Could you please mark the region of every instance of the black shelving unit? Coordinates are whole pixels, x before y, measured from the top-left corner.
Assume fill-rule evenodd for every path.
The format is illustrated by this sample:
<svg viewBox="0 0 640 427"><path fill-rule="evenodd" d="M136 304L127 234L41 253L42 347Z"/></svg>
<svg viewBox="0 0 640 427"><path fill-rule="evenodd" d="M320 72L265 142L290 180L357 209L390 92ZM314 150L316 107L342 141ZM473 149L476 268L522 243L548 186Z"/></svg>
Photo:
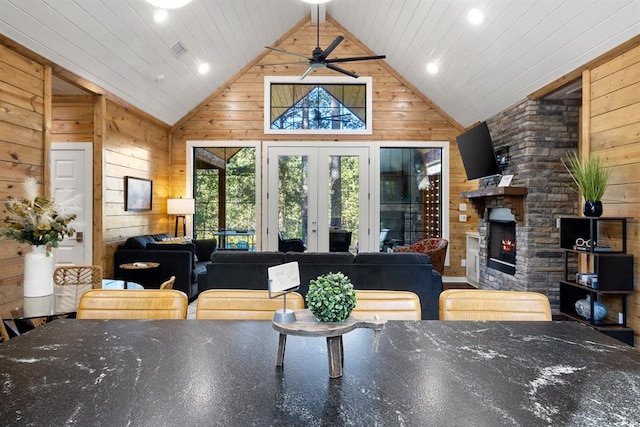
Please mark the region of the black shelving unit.
<svg viewBox="0 0 640 427"><path fill-rule="evenodd" d="M569 319L587 324L595 329L630 345L634 345L634 330L627 326L627 296L633 294L633 255L627 254L627 218L621 217L592 218L586 217L562 217L560 221L560 246L564 253L564 280L560 281L560 312ZM594 313L594 302L607 298L619 298L621 319L611 320L611 316L596 322L592 317L588 320L576 313L575 302L591 295L591 313ZM592 273L597 275L597 285L577 283L576 274L580 265L582 273ZM586 257L581 265L579 261L580 256ZM584 270L586 263L588 271Z"/></svg>

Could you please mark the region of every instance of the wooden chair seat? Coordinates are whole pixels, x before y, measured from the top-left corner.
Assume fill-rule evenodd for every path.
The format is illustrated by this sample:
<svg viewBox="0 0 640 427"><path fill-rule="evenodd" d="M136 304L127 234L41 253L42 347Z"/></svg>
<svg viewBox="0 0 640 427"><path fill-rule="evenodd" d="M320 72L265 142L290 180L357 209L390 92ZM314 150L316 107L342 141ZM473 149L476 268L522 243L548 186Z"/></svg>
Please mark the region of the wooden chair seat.
<svg viewBox="0 0 640 427"><path fill-rule="evenodd" d="M254 290L236 289L232 290L222 289L212 289L202 292L198 297L196 309L196 319L241 320L272 320L276 310L283 308L283 297L270 299L267 290ZM298 292L292 292L286 295L287 308L293 310L304 309L304 298Z"/></svg>
<svg viewBox="0 0 640 427"><path fill-rule="evenodd" d="M478 320L501 321L550 321L552 318L550 304L548 298L542 293L519 291L485 290L448 289L442 292L439 298L439 320Z"/></svg>
<svg viewBox="0 0 640 427"><path fill-rule="evenodd" d="M379 319L384 320L421 320L421 306L419 298L415 293L407 291L369 290L356 290L357 303L351 314L355 318L363 320Z"/></svg>
<svg viewBox="0 0 640 427"><path fill-rule="evenodd" d="M125 290L101 289L93 289L82 295L78 308L77 319L187 319L188 298L183 292L171 289Z"/></svg>

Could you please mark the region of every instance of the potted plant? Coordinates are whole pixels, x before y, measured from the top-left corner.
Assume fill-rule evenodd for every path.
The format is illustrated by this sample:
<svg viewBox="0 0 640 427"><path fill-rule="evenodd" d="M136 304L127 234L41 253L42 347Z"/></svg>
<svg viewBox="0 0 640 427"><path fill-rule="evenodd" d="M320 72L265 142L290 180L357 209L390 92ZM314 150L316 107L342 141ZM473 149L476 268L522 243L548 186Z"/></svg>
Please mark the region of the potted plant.
<svg viewBox="0 0 640 427"><path fill-rule="evenodd" d="M603 210L601 201L612 174L613 170L613 166L596 155L586 155L582 160L574 150L565 161L563 158L562 162L585 199L583 210L584 216L598 217L602 215Z"/></svg>
<svg viewBox="0 0 640 427"><path fill-rule="evenodd" d="M356 304L356 296L354 288L349 278L341 272L334 273L330 272L319 276L315 279L310 281L309 289L306 295L306 301L309 308L313 315L321 322L341 322L346 320L349 316Z"/></svg>
<svg viewBox="0 0 640 427"><path fill-rule="evenodd" d="M75 212L78 211L75 198L71 198L64 203L57 204L54 200L38 194L39 184L35 178L29 176L24 183L25 195L21 200L10 196L5 205L7 213L5 220L5 228L0 229L0 242L6 238L31 245L32 250L25 255L24 263L23 286L24 296L34 297L53 294L53 258L49 248L57 248L60 242L67 236L71 237L75 230L69 225L77 216Z"/></svg>

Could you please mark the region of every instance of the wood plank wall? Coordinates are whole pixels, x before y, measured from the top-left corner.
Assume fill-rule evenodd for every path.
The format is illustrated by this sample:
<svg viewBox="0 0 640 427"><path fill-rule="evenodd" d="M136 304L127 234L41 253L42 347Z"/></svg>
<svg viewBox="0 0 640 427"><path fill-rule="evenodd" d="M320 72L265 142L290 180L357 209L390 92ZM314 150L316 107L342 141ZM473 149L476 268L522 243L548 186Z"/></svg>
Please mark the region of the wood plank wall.
<svg viewBox="0 0 640 427"><path fill-rule="evenodd" d="M126 238L134 235L162 233L170 232L168 218L166 214L166 200L168 192L169 158L168 131L169 127L112 101L106 101L106 111L104 115L96 115L95 96L56 96L53 101L52 142L92 142L103 145L104 149L99 151L94 162L103 166L104 175L94 176L94 188L105 188L104 197L102 190L94 193L95 208L94 217L102 214L101 221L94 220L94 224L101 223L102 227L94 227L94 235L103 237L102 247L94 248L94 262L103 266L105 277L111 277L113 270L113 255L118 245L123 243ZM124 210L124 176L132 176L153 180L153 206L151 212L130 212ZM96 141L96 120L104 120L105 138L101 141Z"/></svg>
<svg viewBox="0 0 640 427"><path fill-rule="evenodd" d="M604 216L622 216L634 218L629 222L628 234L628 252L634 255L634 295L628 299L628 325L635 329L636 343L640 342L640 175L638 171L640 167L640 47L635 47L608 62L585 73L584 90L588 91L586 99L591 99L586 109L585 127L589 132L587 142L591 152L608 159L616 165L611 182L603 198ZM610 311L616 311L618 307L609 303Z"/></svg>
<svg viewBox="0 0 640 427"><path fill-rule="evenodd" d="M23 197L22 184L27 176L33 176L43 183L44 159L44 67L4 46L0 45L0 118L0 215L3 221L6 212L5 203L9 196ZM9 308L11 302L22 298L23 254L29 251L29 245L21 244L11 240L5 240L0 243L0 313Z"/></svg>
<svg viewBox="0 0 640 427"><path fill-rule="evenodd" d="M5 209L4 205L9 195L21 196L21 184L26 176L34 176L44 183L45 163L45 140L56 142L94 142L94 149L94 194L94 263L103 265L105 277L111 277L113 272L113 254L118 245L132 235L172 232L166 212L166 200L169 190L170 155L168 134L169 126L137 110L103 98L99 95L51 97L51 122L46 124L45 111L46 75L44 66L23 52L19 53L0 43L0 121L0 219L4 218ZM22 296L23 256L29 245L22 245L10 240L0 241L0 312L8 311ZM128 175L153 180L153 207L151 212L124 212L124 179ZM44 130L50 128L49 138L45 138Z"/></svg>
<svg viewBox="0 0 640 427"><path fill-rule="evenodd" d="M477 230L477 217L470 215L472 208L463 213L471 217L468 223L458 223L460 193L477 187L477 182L467 183L455 138L461 131L459 125L442 113L392 69L380 61L356 62L345 67L361 75L373 77L373 134L365 136L341 136L340 140L350 140L369 141L373 140L450 141L451 179L449 207L451 224L450 265L446 270L445 275L464 277L465 273L460 261L465 257L465 232ZM177 186L186 182L186 140L300 140L301 136L265 135L263 131L263 88L265 75L300 76L306 69L306 65L268 66L253 65L247 68L234 78L192 113L189 119L178 124L172 133L172 182L177 184L171 188L176 195L185 194L185 188ZM345 37L337 52L341 56L371 55L370 51L336 22L330 18L320 27L320 46L327 46L338 34ZM316 26L309 21L301 23L287 35L277 47L296 53L311 52L316 45ZM260 59L259 63L267 64L291 61L294 57L274 52ZM318 141L335 140L335 136L305 135L301 139ZM334 72L324 70L314 73L334 76L339 75Z"/></svg>

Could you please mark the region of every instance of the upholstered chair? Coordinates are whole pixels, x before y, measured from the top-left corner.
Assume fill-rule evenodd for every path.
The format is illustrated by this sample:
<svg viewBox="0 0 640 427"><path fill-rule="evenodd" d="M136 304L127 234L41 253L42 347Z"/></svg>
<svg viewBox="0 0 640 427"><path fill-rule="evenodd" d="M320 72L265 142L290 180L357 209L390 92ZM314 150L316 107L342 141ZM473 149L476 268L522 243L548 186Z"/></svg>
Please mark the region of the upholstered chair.
<svg viewBox="0 0 640 427"><path fill-rule="evenodd" d="M439 299L439 320L481 320L504 321L548 321L552 320L550 304L548 298L542 293L522 291L511 291L480 289L448 289L441 293Z"/></svg>
<svg viewBox="0 0 640 427"><path fill-rule="evenodd" d="M398 247L397 252L417 252L429 255L434 269L442 275L444 275L445 262L448 245L448 240L441 238L428 238L407 246Z"/></svg>
<svg viewBox="0 0 640 427"><path fill-rule="evenodd" d="M370 320L374 319L387 320L421 320L421 307L419 298L415 293L408 291L378 290L356 290L356 305L351 314L355 318L363 320Z"/></svg>

